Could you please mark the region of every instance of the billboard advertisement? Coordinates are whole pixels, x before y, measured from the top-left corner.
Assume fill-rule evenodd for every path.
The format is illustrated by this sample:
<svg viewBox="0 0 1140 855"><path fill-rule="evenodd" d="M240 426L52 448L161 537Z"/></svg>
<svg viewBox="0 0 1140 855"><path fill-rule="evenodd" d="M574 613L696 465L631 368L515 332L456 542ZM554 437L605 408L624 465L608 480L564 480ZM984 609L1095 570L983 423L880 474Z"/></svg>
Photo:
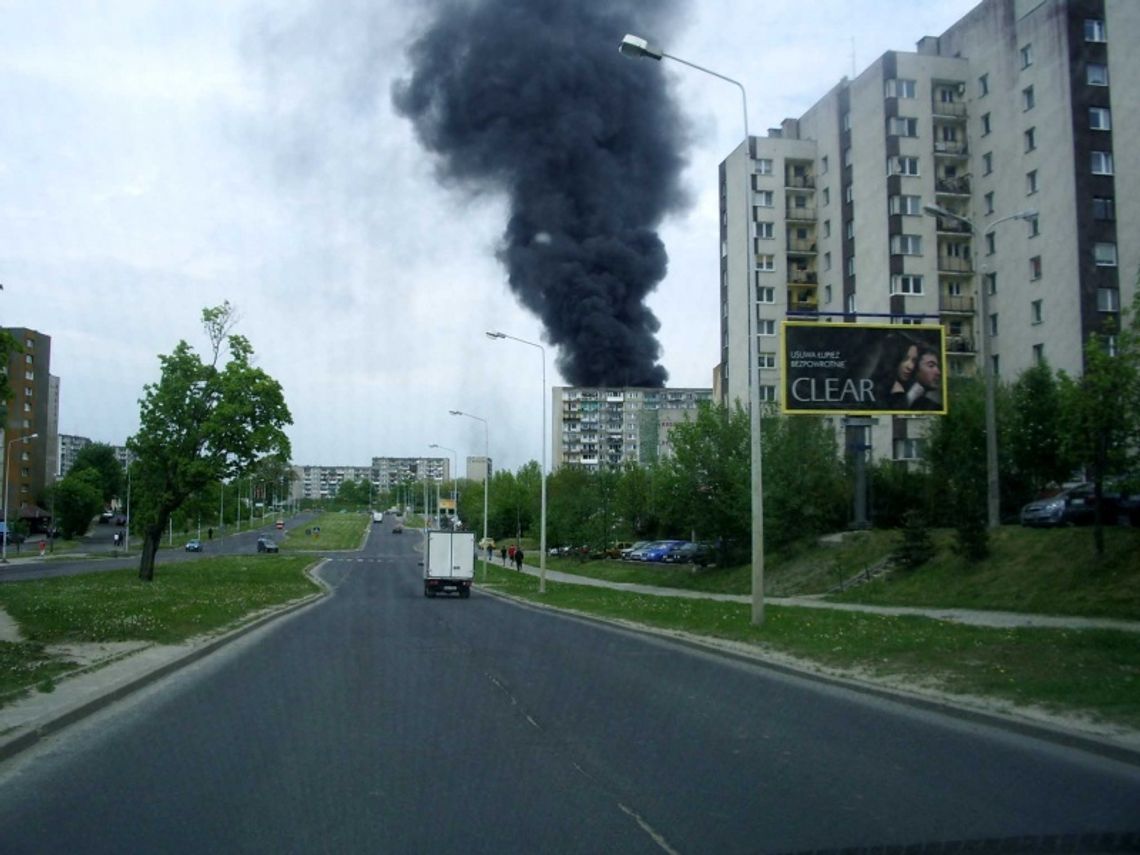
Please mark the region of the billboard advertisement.
<svg viewBox="0 0 1140 855"><path fill-rule="evenodd" d="M819 414L944 414L947 410L944 327L933 325L883 325L786 321L782 323L781 348L782 387L781 408L784 413Z"/></svg>

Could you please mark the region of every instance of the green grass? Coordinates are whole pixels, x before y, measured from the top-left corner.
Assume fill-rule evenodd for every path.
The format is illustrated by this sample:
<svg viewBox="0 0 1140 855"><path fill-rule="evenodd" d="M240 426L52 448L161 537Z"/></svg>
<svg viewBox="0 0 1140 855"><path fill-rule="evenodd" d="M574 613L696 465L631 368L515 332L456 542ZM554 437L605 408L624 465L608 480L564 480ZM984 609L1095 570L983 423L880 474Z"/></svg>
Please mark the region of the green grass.
<svg viewBox="0 0 1140 855"><path fill-rule="evenodd" d="M354 550L360 548L365 534L371 523L371 517L365 513L323 513L319 517L304 523L287 524L285 537L279 541L282 550Z"/></svg>
<svg viewBox="0 0 1140 855"><path fill-rule="evenodd" d="M920 685L933 685L951 693L990 696L1021 705L1037 705L1057 712L1080 713L1140 730L1140 647L1134 634L1110 631L1074 631L1031 629L996 629L966 626L917 617L897 617L768 605L763 627L751 626L749 605L646 595L548 582L546 594L537 594L537 579L490 566L488 585L505 593L557 607L658 627L750 644L835 667Z"/></svg>
<svg viewBox="0 0 1140 855"><path fill-rule="evenodd" d="M973 564L953 552L951 532L936 532L939 553L927 564L910 573L898 571L887 578L832 597L840 601L892 605L972 608L1036 613L1140 619L1140 529L1116 527L1105 529L1106 550L1103 559L1096 560L1090 528L1028 529L1017 526L1003 526L991 535L991 557Z"/></svg>
<svg viewBox="0 0 1140 855"><path fill-rule="evenodd" d="M49 691L55 680L77 666L51 652L46 645L65 643L137 641L170 644L233 626L257 611L308 596L319 589L302 571L313 562L309 556L248 556L219 557L157 567L154 582L141 583L134 568L0 585L0 606L19 624L24 642L0 642L0 706L36 687Z"/></svg>

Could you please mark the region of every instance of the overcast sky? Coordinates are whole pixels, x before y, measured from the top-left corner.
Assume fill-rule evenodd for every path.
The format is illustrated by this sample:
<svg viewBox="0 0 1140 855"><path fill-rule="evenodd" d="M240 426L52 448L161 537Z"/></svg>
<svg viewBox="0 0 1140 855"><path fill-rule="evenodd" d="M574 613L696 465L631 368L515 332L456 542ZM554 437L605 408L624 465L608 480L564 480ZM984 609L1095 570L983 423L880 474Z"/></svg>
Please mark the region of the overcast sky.
<svg viewBox="0 0 1140 855"><path fill-rule="evenodd" d="M142 386L158 378L158 357L183 339L204 351L200 310L228 299L236 305L260 366L281 382L292 414L293 461L302 464L367 465L373 456L432 456L431 442L457 450L461 475L466 455L483 454L483 425L447 413L456 408L488 419L494 465L513 469L539 456L542 427L540 354L535 348L483 336L491 328L539 343L543 326L511 295L497 254L508 209L502 196L442 182L409 121L392 109L391 85L412 73L406 49L424 24L425 3L393 0L152 0L0 0L0 325L34 328L52 337L51 373L61 378L60 431L120 445L137 427ZM668 22L634 16L610 35L614 50L626 30L646 37L673 54L740 80L748 89L750 127L755 136L808 108L854 67L860 72L886 50L911 50L922 35L938 35L975 5L977 0L693 0ZM715 79L666 61L667 86L689 124L682 183L690 204L667 217L658 230L669 257L668 273L647 302L661 324L658 336L670 386L710 387L717 354L717 165L743 137L739 92ZM546 384L561 385L553 349L547 350Z"/></svg>

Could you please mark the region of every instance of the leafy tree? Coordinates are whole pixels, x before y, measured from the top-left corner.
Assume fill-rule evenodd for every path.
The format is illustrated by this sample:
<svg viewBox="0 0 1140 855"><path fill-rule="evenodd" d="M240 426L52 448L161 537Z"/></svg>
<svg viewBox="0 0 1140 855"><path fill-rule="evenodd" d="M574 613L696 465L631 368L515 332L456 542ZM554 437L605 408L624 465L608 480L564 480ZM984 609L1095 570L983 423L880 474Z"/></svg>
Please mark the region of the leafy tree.
<svg viewBox="0 0 1140 855"><path fill-rule="evenodd" d="M935 553L935 548L925 519L922 513L914 508L904 513L900 540L892 555L894 562L905 569L913 571L928 561Z"/></svg>
<svg viewBox="0 0 1140 855"><path fill-rule="evenodd" d="M659 480L660 467L656 465L642 466L628 462L623 469L616 487L614 499L616 513L624 522L634 539L643 539L657 533L660 528L658 512L654 503L655 489L655 480Z"/></svg>
<svg viewBox="0 0 1140 855"><path fill-rule="evenodd" d="M1060 388L1056 375L1046 363L1042 362L1022 372L1009 390L1009 408L1004 422L1008 428L1001 433L1001 445L1007 465L1003 467L1001 482L1004 494L1012 493L1011 504L1015 507L1033 499L1049 484L1063 482L1073 470L1074 462L1066 452L1063 434Z"/></svg>
<svg viewBox="0 0 1140 855"><path fill-rule="evenodd" d="M952 378L950 382L951 407L946 415L933 419L927 438L926 455L932 483L939 486L941 511L954 521L959 550L972 560L980 560L988 553L987 506L987 477L985 423L984 384L976 378Z"/></svg>
<svg viewBox="0 0 1140 855"><path fill-rule="evenodd" d="M113 447L105 443L93 443L80 449L76 455L70 471L88 469L94 471L98 477L97 485L100 491L104 505L109 505L112 500L122 495L125 487L124 469L119 462Z"/></svg>
<svg viewBox="0 0 1140 855"><path fill-rule="evenodd" d="M1094 481L1097 510L1094 537L1096 554L1103 555L1104 543L1102 511L1105 479L1109 476L1123 474L1136 466L1140 448L1140 290L1134 300L1128 325L1116 335L1110 333L1090 335L1084 350L1085 363L1083 375L1077 380L1062 372L1060 376L1060 395L1065 426L1065 447L1077 463L1086 467Z"/></svg>
<svg viewBox="0 0 1140 855"><path fill-rule="evenodd" d="M341 483L337 491L336 501L341 504L354 507L367 507L371 494L370 484L364 480L346 480Z"/></svg>
<svg viewBox="0 0 1140 855"><path fill-rule="evenodd" d="M253 351L248 339L230 332L237 319L229 302L202 311L202 322L212 348L212 360L206 364L185 341L180 341L171 354L159 356L162 369L159 382L145 386L140 411L140 430L127 444L137 458L133 470L133 518L143 527L144 541L139 573L142 580L153 580L155 555L170 516L191 496L213 482L236 476L264 455L278 455L287 460L291 446L283 428L292 421L279 383L252 363ZM229 361L219 368L223 347L229 350Z"/></svg>
<svg viewBox="0 0 1140 855"><path fill-rule="evenodd" d="M762 421L765 548L777 548L798 539L845 528L852 490L847 478L843 461L839 457L837 436L831 423L818 416L769 416Z"/></svg>
<svg viewBox="0 0 1140 855"><path fill-rule="evenodd" d="M905 463L889 459L880 459L870 470L872 517L876 528L898 528L905 525L906 514L913 511L922 514L927 510L927 474L910 469Z"/></svg>
<svg viewBox="0 0 1140 855"><path fill-rule="evenodd" d="M51 488L57 524L63 537L69 539L81 536L87 532L92 520L104 507L99 474L95 469L87 468L77 470L73 468L68 474Z"/></svg>

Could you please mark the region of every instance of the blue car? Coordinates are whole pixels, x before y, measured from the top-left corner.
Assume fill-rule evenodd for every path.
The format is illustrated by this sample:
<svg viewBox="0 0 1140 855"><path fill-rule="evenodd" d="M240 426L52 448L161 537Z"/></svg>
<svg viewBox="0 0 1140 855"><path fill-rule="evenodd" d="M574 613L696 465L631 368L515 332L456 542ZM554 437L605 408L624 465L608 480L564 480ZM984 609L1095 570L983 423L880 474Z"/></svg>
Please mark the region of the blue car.
<svg viewBox="0 0 1140 855"><path fill-rule="evenodd" d="M665 540L656 542L642 552L641 560L660 563L664 562L665 558L673 548L684 541L675 540Z"/></svg>

